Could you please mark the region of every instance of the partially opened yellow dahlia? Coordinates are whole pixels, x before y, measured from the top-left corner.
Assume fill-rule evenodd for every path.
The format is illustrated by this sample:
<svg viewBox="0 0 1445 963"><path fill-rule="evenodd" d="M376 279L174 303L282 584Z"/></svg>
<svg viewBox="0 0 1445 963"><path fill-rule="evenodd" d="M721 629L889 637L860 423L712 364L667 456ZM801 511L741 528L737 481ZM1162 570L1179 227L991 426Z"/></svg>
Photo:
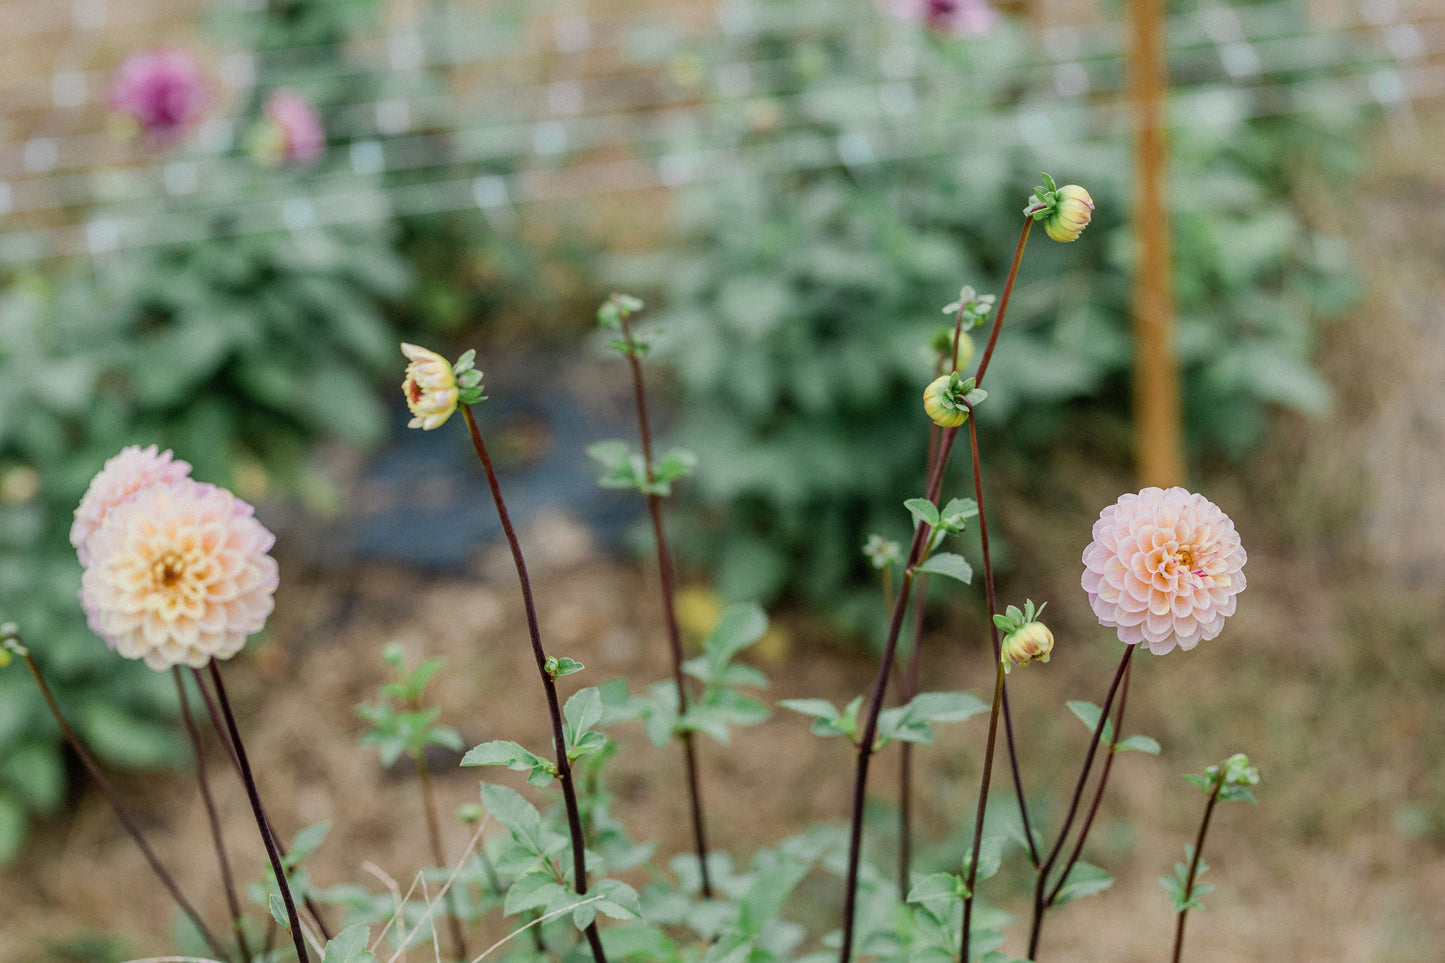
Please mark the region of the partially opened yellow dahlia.
<svg viewBox="0 0 1445 963"><path fill-rule="evenodd" d="M82 577L81 601L92 627L125 658L141 659L158 671L178 664L200 668L213 658L228 659L242 648L248 636L260 630L273 608L279 568L268 553L275 537L253 517L253 507L222 488L185 479L146 486L110 509L87 542L89 559Z"/></svg>

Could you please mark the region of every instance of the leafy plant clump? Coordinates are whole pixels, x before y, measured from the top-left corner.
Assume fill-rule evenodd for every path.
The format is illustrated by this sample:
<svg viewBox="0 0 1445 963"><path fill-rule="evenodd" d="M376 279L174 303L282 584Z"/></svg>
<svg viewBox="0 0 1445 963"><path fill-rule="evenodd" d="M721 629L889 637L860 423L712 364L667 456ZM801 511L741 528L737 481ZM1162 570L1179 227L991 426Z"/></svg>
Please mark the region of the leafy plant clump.
<svg viewBox="0 0 1445 963"><path fill-rule="evenodd" d="M1131 141L1111 118L1127 115L1117 51L1078 40L1073 62L1056 63L1037 32L1001 17L978 36L954 36L878 16L871 1L802 3L758 1L728 5L727 30L690 52L678 83L707 107L658 146L658 163L682 172L677 221L684 242L663 254L620 262L617 273L631 286L655 286L665 338L657 353L673 369L683 401L678 441L716 454L719 466L693 485L686 548L719 572L724 595L741 598L795 594L839 612L839 590L865 570L850 546L885 526L886 512L924 462L924 441L904 431L906 403L934 362L927 345L959 276L997 292L1007 267L1009 199L1028 189L1022 173L1057 164L1056 145L1069 144L1067 177L1088 184L1099 206L1088 251L1042 255L1017 290L1013 350L999 358L984 425L1031 449L1077 427L1082 412L1117 423L1126 411L1132 361ZM1214 8L1170 5L1169 35L1177 45L1168 206L1174 239L1174 292L1188 444L1193 452L1240 456L1258 440L1276 406L1317 414L1330 404L1330 391L1310 365L1318 326L1347 307L1358 286L1344 243L1309 214L1319 183L1348 180L1358 128L1369 114L1309 97L1307 80L1325 85L1370 54L1342 34L1311 39L1333 54L1300 71L1285 45L1256 45L1259 77L1277 82L1246 87L1226 72L1208 29ZM1306 32L1306 10L1242 7L1243 30ZM1067 70L1082 77L1079 94L1061 97L1055 85ZM870 457L887 442L893 457Z"/></svg>

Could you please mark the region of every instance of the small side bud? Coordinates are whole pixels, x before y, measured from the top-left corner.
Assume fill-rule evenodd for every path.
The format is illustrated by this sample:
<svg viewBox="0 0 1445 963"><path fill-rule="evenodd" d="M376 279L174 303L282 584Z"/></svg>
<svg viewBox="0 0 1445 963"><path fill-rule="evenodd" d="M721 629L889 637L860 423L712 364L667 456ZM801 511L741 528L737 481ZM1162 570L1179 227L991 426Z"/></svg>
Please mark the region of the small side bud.
<svg viewBox="0 0 1445 963"><path fill-rule="evenodd" d="M18 626L14 623L7 622L0 625L0 668L7 666L14 656L25 657L28 653L20 638Z"/></svg>
<svg viewBox="0 0 1445 963"><path fill-rule="evenodd" d="M874 533L869 536L863 548L863 553L874 569L882 570L902 560L902 549L900 543L886 538L880 534Z"/></svg>
<svg viewBox="0 0 1445 963"><path fill-rule="evenodd" d="M1036 607L1029 599L1022 611L1017 606L1009 606L1004 615L994 615L994 621L998 628L1006 634L1001 644L1000 658L1006 674L1014 667L1037 661L1045 663L1049 661L1054 642L1053 634L1043 623L1036 620L1047 603Z"/></svg>
<svg viewBox="0 0 1445 963"><path fill-rule="evenodd" d="M929 384L925 390L923 396L925 410L934 423L942 427L951 428L959 427L967 421L972 406L976 406L987 397L987 392L975 386L975 378L964 379L956 372L941 376Z"/></svg>
<svg viewBox="0 0 1445 963"><path fill-rule="evenodd" d="M1048 174L1043 174L1045 185L1035 188L1030 203L1024 210L1025 216L1044 223L1044 228L1049 237L1058 242L1065 243L1076 240L1091 220L1095 205L1087 190L1078 185L1069 185L1059 188Z"/></svg>

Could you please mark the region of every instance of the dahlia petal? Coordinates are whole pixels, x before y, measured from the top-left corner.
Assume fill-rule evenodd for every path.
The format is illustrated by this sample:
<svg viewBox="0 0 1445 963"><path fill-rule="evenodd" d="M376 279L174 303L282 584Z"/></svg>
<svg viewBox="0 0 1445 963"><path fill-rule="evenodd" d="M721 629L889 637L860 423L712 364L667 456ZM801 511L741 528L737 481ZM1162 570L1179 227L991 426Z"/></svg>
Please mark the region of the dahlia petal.
<svg viewBox="0 0 1445 963"><path fill-rule="evenodd" d="M1080 582L1101 625L1115 629L1120 639L1129 644L1145 643L1159 655L1177 648L1186 650L1221 631L1225 618L1234 612L1238 594L1246 586L1242 571L1246 556L1232 521L1204 497L1175 486L1166 490L1152 487L1124 496L1101 512L1092 529L1093 539L1081 555L1085 569Z"/></svg>

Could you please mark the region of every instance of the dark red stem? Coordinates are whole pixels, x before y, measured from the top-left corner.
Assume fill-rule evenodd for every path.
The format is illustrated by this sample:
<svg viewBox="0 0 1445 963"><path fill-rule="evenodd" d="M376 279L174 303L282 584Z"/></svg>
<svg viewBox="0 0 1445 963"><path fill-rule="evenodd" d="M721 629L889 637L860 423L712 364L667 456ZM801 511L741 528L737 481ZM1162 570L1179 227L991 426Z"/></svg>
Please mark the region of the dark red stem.
<svg viewBox="0 0 1445 963"><path fill-rule="evenodd" d="M675 610L675 572L663 524L662 497L650 488L655 482L652 438L643 371L626 312L619 312L623 336L628 348L624 353L630 367L648 490L646 496L657 555L662 602L672 663L672 673L677 695L679 716L685 715L690 702L683 670L684 655ZM694 843L700 871L702 896L712 898L713 892L707 861L708 847L693 731L680 728L676 733L683 750Z"/></svg>
<svg viewBox="0 0 1445 963"><path fill-rule="evenodd" d="M174 879L162 864L146 840L143 833L62 713L48 685L28 652L22 650L21 655L65 738L111 807L125 831L132 837L152 870L182 911L197 929L212 951L222 960L230 959L216 939L202 921L194 908L182 893Z"/></svg>
<svg viewBox="0 0 1445 963"><path fill-rule="evenodd" d="M227 902L233 931L243 963L250 963L252 956L245 934L243 917L229 859L226 851L219 817L206 772L201 739L190 710L179 666L174 666L172 670L184 727L193 748L198 784L206 812Z"/></svg>
<svg viewBox="0 0 1445 963"><path fill-rule="evenodd" d="M1036 959L1043 917L1049 905L1045 898L1048 878L1071 828L1081 801L1084 787L1092 766L1113 701L1132 658L1136 646L1128 644L1111 682L1086 754L1079 778L1071 798L1067 814L1056 841L1044 863L1038 868L1033 905L1033 912L1028 953L1028 959Z"/></svg>
<svg viewBox="0 0 1445 963"><path fill-rule="evenodd" d="M248 797L287 912L288 923L299 960L303 963L310 963L304 936L278 848L272 834L217 664L214 658L209 664L209 672L222 713L231 745L234 749Z"/></svg>
<svg viewBox="0 0 1445 963"><path fill-rule="evenodd" d="M473 445L484 470L503 531L512 554L520 585L533 653L544 687L553 734L559 782L562 788L573 852L574 874L574 888L579 895L585 895L588 887L584 837L564 732L561 709L554 680L546 669L546 656L542 643L531 586L520 544L506 508L499 483L479 429L469 407L461 405ZM606 963L606 957L595 922L584 930L596 963Z"/></svg>

